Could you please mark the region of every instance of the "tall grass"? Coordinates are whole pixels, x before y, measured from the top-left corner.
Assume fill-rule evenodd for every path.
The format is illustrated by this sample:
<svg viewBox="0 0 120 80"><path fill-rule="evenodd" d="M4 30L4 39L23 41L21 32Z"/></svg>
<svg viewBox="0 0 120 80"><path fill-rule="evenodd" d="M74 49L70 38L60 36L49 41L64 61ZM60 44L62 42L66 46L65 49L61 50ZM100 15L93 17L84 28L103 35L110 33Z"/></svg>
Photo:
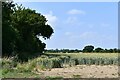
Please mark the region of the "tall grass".
<svg viewBox="0 0 120 80"><path fill-rule="evenodd" d="M118 58L79 58L81 59L76 59L79 66L80 65L118 65Z"/></svg>
<svg viewBox="0 0 120 80"><path fill-rule="evenodd" d="M66 58L62 60L63 62L63 64L68 65L69 64L70 66L72 62L72 65L118 65L118 63L120 59L118 56L118 53L59 53L61 54L57 53L49 53L51 54L47 53L50 55L54 55L65 56L69 56L69 58Z"/></svg>
<svg viewBox="0 0 120 80"><path fill-rule="evenodd" d="M12 59L8 59L4 58L3 57L2 62L0 62L2 65L2 71L3 75L10 72L11 71L15 70L16 71L21 73L24 72L36 72L36 71L38 72L42 70L51 70L53 68L58 68L69 67L77 65L118 65L119 60L120 62L120 57L119 59L117 55L119 54L110 53L112 54L104 53L95 53L97 54L93 53L89 54L90 53L84 54L86 53L80 54L82 53L74 54L75 53L69 54L71 53L67 54L66 53L64 54L61 53L61 54L56 53L56 54L43 55L40 57L30 60L27 62L22 63L13 61ZM59 56L54 56L54 55L58 55Z"/></svg>
<svg viewBox="0 0 120 80"><path fill-rule="evenodd" d="M101 55L103 56L98 57L98 54L97 56L93 56L93 53L92 56L89 56L91 54L87 54L89 55L87 56L83 55L85 56L79 56L79 53L78 55L74 54L70 54L72 55L67 56L69 55L62 55L55 57L53 57L49 56L51 57L47 56L45 59L45 57L43 58L39 57L37 60L36 58L37 62L34 62L38 65L40 66L38 67L43 67L49 69L53 68L57 68L68 67L78 65L118 65L118 59L120 59L116 56L110 56L112 57L105 56Z"/></svg>

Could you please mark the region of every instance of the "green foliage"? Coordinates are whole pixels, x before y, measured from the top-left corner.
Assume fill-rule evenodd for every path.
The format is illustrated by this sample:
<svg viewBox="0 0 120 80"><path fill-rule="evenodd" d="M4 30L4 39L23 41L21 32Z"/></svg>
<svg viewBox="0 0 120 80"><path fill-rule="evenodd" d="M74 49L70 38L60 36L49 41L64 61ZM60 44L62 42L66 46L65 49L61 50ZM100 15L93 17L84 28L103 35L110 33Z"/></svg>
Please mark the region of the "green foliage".
<svg viewBox="0 0 120 80"><path fill-rule="evenodd" d="M2 35L3 45L2 43L3 56L12 56L17 55L19 60L27 61L29 57L30 58L35 57L39 55L43 52L45 47L47 45L37 38L41 36L45 39L49 39L51 36L53 32L53 30L49 24L46 24L47 20L46 19L42 14L38 13L34 10L32 10L28 8L27 9L21 5L20 6L11 2L3 2L2 7L2 24L3 28L2 32L3 36Z"/></svg>
<svg viewBox="0 0 120 80"><path fill-rule="evenodd" d="M45 25L47 21L46 22L46 18L42 15L38 13L35 12L35 10L27 9L23 8L19 6L18 5L17 9L13 10L16 12L12 15L13 25L17 30L18 30L20 35L19 37L20 39L18 41L18 51L35 52L40 52L44 50L45 46L45 44L40 41L36 36L43 36L46 40L46 38L50 38L50 37L53 32L52 28L50 27L52 26L46 25ZM22 42L22 46L21 44Z"/></svg>
<svg viewBox="0 0 120 80"><path fill-rule="evenodd" d="M62 60L59 58L52 58L53 66L53 68L62 68Z"/></svg>
<svg viewBox="0 0 120 80"><path fill-rule="evenodd" d="M4 75L8 73L13 71L15 69L13 68L17 66L17 62L15 62L12 60L8 58L5 58L0 61L1 65L2 75Z"/></svg>
<svg viewBox="0 0 120 80"><path fill-rule="evenodd" d="M36 74L32 72L23 72L21 73L15 70L10 71L12 72L9 71L8 73L2 75L2 78L40 78L40 75Z"/></svg>
<svg viewBox="0 0 120 80"><path fill-rule="evenodd" d="M75 49L51 49L49 50L45 50L46 53L59 53L57 54L62 53L60 54L65 53L77 53L88 52L86 53L90 52L92 52L87 50L87 52L85 49L81 50ZM98 53L118 53L120 50L116 48L112 49L103 49L99 47L98 48L94 48L96 49L91 51L93 52Z"/></svg>
<svg viewBox="0 0 120 80"><path fill-rule="evenodd" d="M49 50L45 50L46 53L77 53L82 52L82 50L74 49L76 50L64 49L54 49L56 50L51 49Z"/></svg>
<svg viewBox="0 0 120 80"><path fill-rule="evenodd" d="M1 63L2 65L2 73L3 77L13 77L13 73L14 74L18 76L14 76L14 77L18 77L18 78L23 76L24 77L32 77L32 73L34 76L36 72L37 73L44 70L51 70L53 68L62 68L71 67L77 65L118 65L120 60L120 58L118 58L117 54L104 54L106 53L102 54L98 53L94 54L96 53L90 54L86 53L82 54L76 53L78 54L73 53L73 54L68 53L67 55L65 52L65 55L61 54L61 55L54 57L56 56L49 57L51 56L45 55L40 56L42 57L38 57L34 59L31 59L27 62L22 62L24 63L18 62L13 62L16 60L8 58L3 58ZM74 75L73 77L78 78L76 77L80 77L81 76ZM10 75L11 75L11 76L7 76ZM57 52L56 54L58 54Z"/></svg>
<svg viewBox="0 0 120 80"><path fill-rule="evenodd" d="M13 12L12 8L15 6L12 2L5 3L7 2L2 2L2 50L3 54L2 56L6 55L5 56L13 55L11 53L14 51L16 38L17 37L17 33L13 27L11 23L12 22L11 17L11 15Z"/></svg>
<svg viewBox="0 0 120 80"><path fill-rule="evenodd" d="M0 78L2 78L2 69L0 69Z"/></svg>
<svg viewBox="0 0 120 80"><path fill-rule="evenodd" d="M13 68L17 66L17 62L16 62L11 59L7 58L3 58L1 61L2 69L6 69Z"/></svg>
<svg viewBox="0 0 120 80"><path fill-rule="evenodd" d="M19 63L16 68L18 68L15 70L21 73L24 72L31 72L32 68L31 67L28 63L21 64Z"/></svg>
<svg viewBox="0 0 120 80"><path fill-rule="evenodd" d="M65 53L64 54L58 53L60 54L56 53L52 53L53 56L54 55L58 54L59 56L63 56L63 55L68 57L69 56L71 57L64 59L62 59L63 63L62 62L63 66L63 67L67 67L70 66L71 61L72 63L73 67L75 65L118 65L120 58L119 58L117 53L112 53L114 54L108 53L102 53L104 54L98 53L91 53L93 54L85 53L67 53L69 54ZM50 54L51 54L51 53L47 53Z"/></svg>
<svg viewBox="0 0 120 80"><path fill-rule="evenodd" d="M78 59L78 63L81 65L117 65L118 64L118 60L117 59L119 58L96 58L92 57L94 58L82 58Z"/></svg>
<svg viewBox="0 0 120 80"><path fill-rule="evenodd" d="M63 67L63 63L64 65L66 61L67 61L66 65L67 64L70 66L74 66L75 64L75 62L72 58L70 61L70 57L66 56L52 57L48 58L50 57L43 55L42 56L34 59L29 60L28 62L22 63L17 64L17 67L16 67L18 71L19 72L23 72L36 71L47 70L51 70L53 68L62 68Z"/></svg>
<svg viewBox="0 0 120 80"><path fill-rule="evenodd" d="M70 67L75 66L76 62L75 64L75 59L70 59L69 64Z"/></svg>
<svg viewBox="0 0 120 80"><path fill-rule="evenodd" d="M95 49L94 52L103 52L104 49L98 47L98 48Z"/></svg>
<svg viewBox="0 0 120 80"><path fill-rule="evenodd" d="M37 68L41 69L39 70L51 69L53 65L52 61L50 59L46 58L38 58L36 64Z"/></svg>
<svg viewBox="0 0 120 80"><path fill-rule="evenodd" d="M94 46L90 45L86 46L85 46L83 50L83 52L92 52L94 48Z"/></svg>
<svg viewBox="0 0 120 80"><path fill-rule="evenodd" d="M45 79L48 80L63 80L63 77L59 76L54 77L46 76Z"/></svg>

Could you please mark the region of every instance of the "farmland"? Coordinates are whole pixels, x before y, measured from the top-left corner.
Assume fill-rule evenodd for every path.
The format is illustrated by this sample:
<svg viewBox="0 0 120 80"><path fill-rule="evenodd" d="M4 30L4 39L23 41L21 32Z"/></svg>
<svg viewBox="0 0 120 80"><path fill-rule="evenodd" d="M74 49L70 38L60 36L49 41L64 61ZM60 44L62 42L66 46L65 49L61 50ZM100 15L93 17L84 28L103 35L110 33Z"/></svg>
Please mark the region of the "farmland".
<svg viewBox="0 0 120 80"><path fill-rule="evenodd" d="M47 53L45 54L52 55L62 55L60 56L65 55L67 56L68 55L74 58L75 58L85 57L83 58L87 57L91 58L89 57L101 58L99 57L106 58L118 58L118 53Z"/></svg>
<svg viewBox="0 0 120 80"><path fill-rule="evenodd" d="M23 75L27 75L23 77L49 77L47 76L54 77L72 78L77 77L89 77L87 78L94 77L98 77L96 78L103 77L101 78L108 77L118 77L118 59L118 53L44 53L46 54L42 55L41 56L34 59L31 59L27 62L22 63L20 62L15 61L11 59L3 59L2 66L3 66L2 71L3 69L2 75L3 73L2 77L6 77L7 78L12 77L10 78L16 77L18 78L22 76ZM10 75L12 70L12 75L15 72L15 75L17 76L9 76L9 73ZM20 73L18 74L16 74L16 73ZM86 76L89 75L91 76Z"/></svg>
<svg viewBox="0 0 120 80"><path fill-rule="evenodd" d="M118 66L120 66L119 61L120 61L120 57L118 57L118 53L120 53L120 49L118 47L118 43L117 28L115 18L113 19L113 13L116 8L112 7L110 8L111 5L100 3L102 5L97 4L99 3L90 4L87 3L84 7L83 5L86 3L72 3L72 7L70 2L66 4L56 3L38 3L34 3L36 6L36 11L33 4L25 6L23 3L14 3L14 0L4 0L6 1L1 1L2 27L0 32L2 33L1 38L1 48L0 50L2 54L0 60L1 67L0 72L1 73L0 78L45 78L49 79L58 78L114 78L118 77ZM89 10L95 8L95 10ZM101 12L105 12L102 15ZM109 12L109 15L105 14ZM47 43L46 40L50 40ZM85 7L88 6L93 6L91 7ZM116 28L114 29L115 25ZM53 37L51 36L56 35ZM83 10L80 9L83 8ZM110 11L111 8L111 13Z"/></svg>
<svg viewBox="0 0 120 80"><path fill-rule="evenodd" d="M65 56L69 56L70 57L70 61L71 59L74 63L74 60L76 64L81 64L79 65L84 64L82 65L87 64L94 65L92 64L102 65L106 65L104 64L108 65L113 64L117 65L118 63L118 54L116 53L111 53L113 54L109 53L52 53L48 54L48 56L52 55Z"/></svg>

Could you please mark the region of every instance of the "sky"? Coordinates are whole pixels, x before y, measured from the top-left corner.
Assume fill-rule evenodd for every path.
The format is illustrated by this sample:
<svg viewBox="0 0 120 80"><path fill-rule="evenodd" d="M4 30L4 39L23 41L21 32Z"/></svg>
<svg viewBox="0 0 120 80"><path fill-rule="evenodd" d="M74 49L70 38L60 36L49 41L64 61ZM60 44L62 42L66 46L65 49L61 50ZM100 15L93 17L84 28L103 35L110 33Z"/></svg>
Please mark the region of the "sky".
<svg viewBox="0 0 120 80"><path fill-rule="evenodd" d="M16 3L21 4L25 7L28 8L28 7L45 16L48 21L47 24L50 24L53 29L54 29L54 33L52 34L51 38L47 40L42 40L44 39L40 38L42 41L46 43L46 49L82 49L86 46L88 45L92 45L96 47L107 48L107 49L112 48L118 48L118 3L116 2L18 2Z"/></svg>

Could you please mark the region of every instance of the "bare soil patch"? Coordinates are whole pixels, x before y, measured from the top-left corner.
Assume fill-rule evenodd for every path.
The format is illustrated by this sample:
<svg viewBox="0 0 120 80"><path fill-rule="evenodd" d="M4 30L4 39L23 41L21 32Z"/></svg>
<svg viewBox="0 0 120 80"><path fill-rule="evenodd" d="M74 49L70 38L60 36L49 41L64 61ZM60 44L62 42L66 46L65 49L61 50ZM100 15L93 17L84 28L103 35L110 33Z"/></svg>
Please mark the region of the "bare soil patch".
<svg viewBox="0 0 120 80"><path fill-rule="evenodd" d="M42 77L50 76L51 77L57 77L60 76L58 77L71 78L118 78L118 66L116 65L103 65L105 66L96 65L98 66L94 65L89 65L91 66L85 65L77 65L77 66L65 68L54 68L50 70L44 71L40 71L39 74L41 74Z"/></svg>

